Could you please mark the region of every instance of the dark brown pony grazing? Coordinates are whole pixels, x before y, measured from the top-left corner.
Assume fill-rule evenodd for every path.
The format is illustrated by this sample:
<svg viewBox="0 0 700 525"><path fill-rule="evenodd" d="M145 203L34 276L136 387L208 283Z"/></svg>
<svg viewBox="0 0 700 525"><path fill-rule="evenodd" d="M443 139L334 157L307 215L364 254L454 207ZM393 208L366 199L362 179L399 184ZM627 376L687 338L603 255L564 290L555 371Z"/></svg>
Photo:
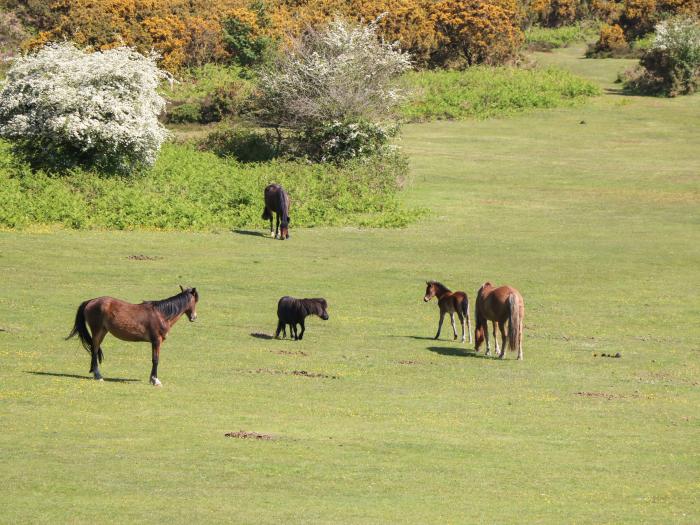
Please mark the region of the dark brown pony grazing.
<svg viewBox="0 0 700 525"><path fill-rule="evenodd" d="M162 386L157 376L160 348L169 331L182 314L186 314L192 323L197 318L196 306L199 296L196 288L184 288L180 285L181 293L167 299L156 301L147 301L140 304L133 304L110 297L100 297L83 302L78 308L73 329L66 339L77 335L82 345L91 355L90 371L96 380L102 380L98 365L103 359L101 344L108 332L123 341L150 342L152 347L152 367L150 382L155 386ZM90 326L90 332L86 329Z"/></svg>
<svg viewBox="0 0 700 525"><path fill-rule="evenodd" d="M477 294L475 309L476 326L475 331L475 349L478 353L481 344L485 337L487 348L486 355L490 355L490 347L487 321L493 321L493 335L497 352L502 360L505 356L506 342L507 338L511 351L518 349L517 359L523 360L522 343L523 322L525 310L522 296L516 289L509 286L494 287L489 281L482 285ZM502 347L499 354L496 325L499 329L502 337ZM506 336L505 325L508 321L508 331Z"/></svg>
<svg viewBox="0 0 700 525"><path fill-rule="evenodd" d="M302 340L305 330L305 318L309 315L315 314L324 320L328 320L329 316L327 312L327 302L324 298L302 299L298 299L284 295L278 302L277 314L278 316L278 324L275 337L279 337L281 331L286 338L286 325L290 326L290 335L295 340ZM301 333L297 336L297 324L301 325Z"/></svg>
<svg viewBox="0 0 700 525"><path fill-rule="evenodd" d="M467 294L461 291L453 292L442 284L436 281L427 281L427 286L424 298L424 302L428 302L432 297L437 296L440 310L440 317L438 329L435 339L439 338L445 314L449 312L455 340L458 337L455 325L454 314L457 313L462 327L462 343L466 342L466 334L469 333L469 342L472 343L471 332L471 326L469 312L469 303Z"/></svg>
<svg viewBox="0 0 700 525"><path fill-rule="evenodd" d="M272 238L277 238L279 229L279 238L282 240L290 238L288 230L290 218L289 216L290 198L284 189L279 184L269 184L264 191L264 200L265 204L262 219L270 221L270 233ZM276 213L276 224L274 232L272 227L273 221L272 212Z"/></svg>

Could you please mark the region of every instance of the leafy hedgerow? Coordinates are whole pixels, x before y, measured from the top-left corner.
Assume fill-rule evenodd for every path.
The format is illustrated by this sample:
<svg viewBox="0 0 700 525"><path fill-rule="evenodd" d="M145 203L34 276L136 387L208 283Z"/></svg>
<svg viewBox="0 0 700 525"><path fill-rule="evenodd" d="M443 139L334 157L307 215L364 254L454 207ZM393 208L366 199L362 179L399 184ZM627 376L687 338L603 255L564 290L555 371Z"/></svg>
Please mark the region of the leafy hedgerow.
<svg viewBox="0 0 700 525"><path fill-rule="evenodd" d="M558 68L537 69L497 68L479 66L463 71L429 71L408 73L405 79L408 86L415 94L412 100L401 108L404 118L414 121L437 119L483 118L505 116L536 108L551 108L575 104L586 98L600 94L600 88L593 83Z"/></svg>
<svg viewBox="0 0 700 525"><path fill-rule="evenodd" d="M399 205L398 193L405 179L407 164L403 157L392 153L337 165L282 161L244 164L187 146L166 144L153 169L130 177L109 176L77 168L56 177L33 169L12 156L8 143L0 143L0 228L23 228L40 225L59 225L66 228L146 229L211 231L245 227L264 227L261 218L263 188L272 181L283 184L293 198L292 221L296 226L349 225L375 227L403 227L422 213L408 210Z"/></svg>

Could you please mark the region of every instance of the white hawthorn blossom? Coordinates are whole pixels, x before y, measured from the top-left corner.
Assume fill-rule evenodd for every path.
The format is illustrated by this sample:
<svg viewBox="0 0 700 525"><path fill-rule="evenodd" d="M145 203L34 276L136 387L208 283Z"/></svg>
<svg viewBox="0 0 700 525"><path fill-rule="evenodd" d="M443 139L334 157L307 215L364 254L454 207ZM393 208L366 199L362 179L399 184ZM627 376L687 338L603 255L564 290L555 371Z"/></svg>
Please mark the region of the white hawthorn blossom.
<svg viewBox="0 0 700 525"><path fill-rule="evenodd" d="M157 92L157 87L168 75L156 66L156 55L144 56L127 47L95 52L82 51L70 43L48 44L38 52L15 59L0 93L0 136L23 145L25 149L38 148L62 155L73 153L82 159L111 166L120 171L126 171L138 166L148 166L154 163L160 147L169 134L157 119L165 106L165 100Z"/></svg>

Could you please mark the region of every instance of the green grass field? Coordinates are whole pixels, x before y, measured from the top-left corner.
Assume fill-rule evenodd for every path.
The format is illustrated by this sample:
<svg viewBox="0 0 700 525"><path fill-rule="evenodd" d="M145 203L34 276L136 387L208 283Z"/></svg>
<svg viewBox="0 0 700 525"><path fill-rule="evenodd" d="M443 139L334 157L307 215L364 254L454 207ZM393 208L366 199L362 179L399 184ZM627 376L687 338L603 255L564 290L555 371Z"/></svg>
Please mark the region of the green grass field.
<svg viewBox="0 0 700 525"><path fill-rule="evenodd" d="M508 119L417 124L406 127L400 144L411 158L413 180L403 197L407 205L430 207L433 213L406 229L296 228L288 243L246 233L66 232L0 233L0 476L0 523L208 522L259 523L699 523L700 476L700 206L700 96L663 99L620 96L612 92L580 107L533 112ZM63 342L81 300L109 294L135 302L175 294L178 283L197 286L201 294L197 323L178 322L164 346L159 372L164 388L149 386L149 345L105 340L104 383L88 379L89 357L75 341ZM524 361L488 359L451 339L447 323L441 341L433 341L438 315L437 305L421 302L427 278L473 294L484 280L512 284L522 291L526 304ZM274 332L276 300L283 294L327 297L330 321L310 320L303 342L264 340L250 334ZM625 61L582 61L579 47L536 56L598 80L607 89ZM241 430L272 435L272 441L225 438L224 433ZM618 353L621 359L602 358L600 353Z"/></svg>

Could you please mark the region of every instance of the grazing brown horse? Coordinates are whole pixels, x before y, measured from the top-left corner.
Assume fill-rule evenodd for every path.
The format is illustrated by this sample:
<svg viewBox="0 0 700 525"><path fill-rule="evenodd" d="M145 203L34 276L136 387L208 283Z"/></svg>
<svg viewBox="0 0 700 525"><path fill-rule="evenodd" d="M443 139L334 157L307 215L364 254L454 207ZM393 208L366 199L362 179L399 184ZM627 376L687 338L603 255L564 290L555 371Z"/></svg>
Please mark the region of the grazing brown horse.
<svg viewBox="0 0 700 525"><path fill-rule="evenodd" d="M469 313L469 303L467 294L461 291L453 292L442 284L436 281L427 281L427 286L424 298L424 302L428 302L433 297L437 296L440 310L440 317L438 329L435 339L439 338L445 314L449 312L455 340L458 336L455 324L454 314L457 313L462 327L462 343L466 342L466 334L469 333L469 342L472 343L471 332L471 325Z"/></svg>
<svg viewBox="0 0 700 525"><path fill-rule="evenodd" d="M522 296L516 289L509 286L494 287L489 281L482 285L477 294L475 309L476 326L475 331L475 349L478 353L481 344L485 337L487 350L485 355L490 355L490 349L488 329L488 320L493 322L493 334L496 350L502 360L505 356L506 338L512 352L517 347L519 360L523 360L522 341L523 323L525 310ZM502 338L502 347L499 352L496 329L498 325ZM506 335L505 325L508 321L508 330Z"/></svg>
<svg viewBox="0 0 700 525"><path fill-rule="evenodd" d="M96 380L102 380L98 365L103 359L101 344L108 332L123 341L150 342L152 347L152 367L150 382L155 386L161 386L157 373L161 345L171 328L182 315L186 314L192 323L197 318L196 307L199 297L196 288L184 288L180 285L181 293L169 298L157 301L149 301L138 304L133 304L111 297L100 297L83 302L78 308L73 329L66 339L77 335L82 345L91 355L90 371ZM86 329L90 326L90 332Z"/></svg>
<svg viewBox="0 0 700 525"><path fill-rule="evenodd" d="M263 220L269 219L270 223L270 232L272 238L278 238L278 230L280 240L284 240L290 238L288 230L290 218L289 216L290 198L284 189L279 184L269 184L264 191L264 200L265 204L262 216ZM272 227L273 221L273 211L276 215L276 224L274 232Z"/></svg>

